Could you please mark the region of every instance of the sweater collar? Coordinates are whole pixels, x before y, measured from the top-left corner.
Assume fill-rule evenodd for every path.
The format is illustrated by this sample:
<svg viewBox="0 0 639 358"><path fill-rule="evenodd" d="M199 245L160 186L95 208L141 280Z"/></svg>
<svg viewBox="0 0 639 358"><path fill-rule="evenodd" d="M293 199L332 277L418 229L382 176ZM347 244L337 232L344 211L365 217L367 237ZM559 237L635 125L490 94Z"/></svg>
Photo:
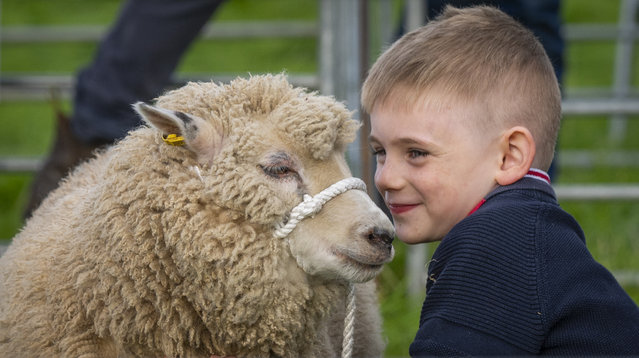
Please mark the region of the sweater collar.
<svg viewBox="0 0 639 358"><path fill-rule="evenodd" d="M524 177L527 178L531 178L539 180L546 183L546 184L551 185L551 183L549 175L545 171L533 168L532 167Z"/></svg>
<svg viewBox="0 0 639 358"><path fill-rule="evenodd" d="M540 191L550 196L554 200L556 201L555 193L551 185L550 177L545 171L533 168L531 168L525 176L516 182L512 184L504 186L499 186L492 191L475 206L468 214L469 216L476 211L488 200L498 194L507 191L512 190L531 189Z"/></svg>

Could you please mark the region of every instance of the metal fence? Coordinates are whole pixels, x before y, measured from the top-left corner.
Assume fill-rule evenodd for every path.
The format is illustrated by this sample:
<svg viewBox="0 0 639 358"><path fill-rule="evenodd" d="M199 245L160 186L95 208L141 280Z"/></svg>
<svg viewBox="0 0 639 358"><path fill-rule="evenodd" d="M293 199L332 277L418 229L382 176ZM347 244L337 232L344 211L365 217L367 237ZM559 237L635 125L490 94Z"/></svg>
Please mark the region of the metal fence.
<svg viewBox="0 0 639 358"><path fill-rule="evenodd" d="M391 18L392 0L318 0L320 15L318 21L284 21L214 22L204 29L202 37L206 39L275 37L316 37L318 41L318 73L289 75L292 84L319 90L346 102L349 108L355 111L359 109L359 87L368 64L371 29L368 21L375 22L375 38L381 39L381 43L374 46L385 45L392 37L393 26ZM639 115L639 97L631 85L634 44L639 36L636 20L639 0L623 0L617 25L586 24L578 25L566 24L564 33L567 41L601 40L615 40L617 44L614 67L615 79L611 93L592 97L567 96L563 103L563 114L568 115L611 115L609 136L616 139L624 135L629 115ZM98 41L107 29L102 26L0 26L0 42L9 43L87 41ZM0 101L23 99L46 99L51 88L55 87L68 97L73 87L73 75L55 76L35 73L15 75L0 73ZM639 183L622 185L605 184L589 185L564 185L555 187L560 200L639 200ZM408 286L410 295L422 295L424 271L427 254L425 250L411 250L407 264ZM348 153L354 174L364 178L371 189L369 149L364 135L348 148ZM33 172L40 166L41 158L1 157L0 172ZM408 28L415 28L423 23L423 0L405 0ZM198 79L227 81L236 76L232 74L211 73L201 77L177 77L176 84ZM559 156L568 155L582 163L597 163L597 155L592 153L560 153ZM637 153L622 153L615 158L620 165L638 165ZM639 273L625 273L619 277L623 281L639 283Z"/></svg>

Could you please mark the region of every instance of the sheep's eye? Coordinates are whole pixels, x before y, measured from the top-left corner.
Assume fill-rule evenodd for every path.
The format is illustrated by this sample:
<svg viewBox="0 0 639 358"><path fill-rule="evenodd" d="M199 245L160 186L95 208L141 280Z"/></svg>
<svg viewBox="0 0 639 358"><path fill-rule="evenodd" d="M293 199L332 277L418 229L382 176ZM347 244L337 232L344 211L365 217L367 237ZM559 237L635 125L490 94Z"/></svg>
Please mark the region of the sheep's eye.
<svg viewBox="0 0 639 358"><path fill-rule="evenodd" d="M285 151L278 151L268 156L259 166L266 175L279 180L300 179L296 169L295 162Z"/></svg>
<svg viewBox="0 0 639 358"><path fill-rule="evenodd" d="M285 175L291 172L291 169L286 166L282 165L278 165L280 166L275 166L268 168L268 169L271 174L278 175Z"/></svg>
<svg viewBox="0 0 639 358"><path fill-rule="evenodd" d="M285 165L273 165L271 166L260 166L264 173L272 177L280 179L295 175L296 174L294 170L293 170L289 167Z"/></svg>

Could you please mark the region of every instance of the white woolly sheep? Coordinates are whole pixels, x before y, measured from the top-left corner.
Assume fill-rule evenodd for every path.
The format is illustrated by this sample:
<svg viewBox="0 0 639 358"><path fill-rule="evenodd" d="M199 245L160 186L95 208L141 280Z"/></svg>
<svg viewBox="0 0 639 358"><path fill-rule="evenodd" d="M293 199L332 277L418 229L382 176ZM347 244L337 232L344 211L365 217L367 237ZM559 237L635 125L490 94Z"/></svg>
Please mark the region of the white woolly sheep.
<svg viewBox="0 0 639 358"><path fill-rule="evenodd" d="M354 139L358 126L344 106L333 99L290 86L284 76L267 75L235 80L228 84L190 83L159 98L154 106L139 103L135 107L150 126L136 129L120 142L79 167L42 203L0 260L0 357L207 357L211 354L245 356L336 356L340 353L348 283L356 282L356 313L353 356L381 356L384 346L373 278L393 256L391 223L362 190L347 190L329 201L318 213L301 221L283 240L274 233L292 218L292 211L306 195L313 195L351 175L344 157L345 146ZM168 135L176 134L184 146L167 145Z"/></svg>

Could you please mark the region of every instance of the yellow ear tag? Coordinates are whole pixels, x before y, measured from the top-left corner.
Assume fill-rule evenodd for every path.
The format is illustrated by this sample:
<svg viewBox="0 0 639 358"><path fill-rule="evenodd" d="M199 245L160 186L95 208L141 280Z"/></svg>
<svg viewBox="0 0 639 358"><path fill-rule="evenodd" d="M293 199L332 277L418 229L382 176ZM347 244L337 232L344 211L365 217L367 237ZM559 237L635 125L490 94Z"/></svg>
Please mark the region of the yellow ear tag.
<svg viewBox="0 0 639 358"><path fill-rule="evenodd" d="M176 146L180 146L184 145L184 137L176 135L177 134L170 134L166 136L162 136L163 141L170 145Z"/></svg>

